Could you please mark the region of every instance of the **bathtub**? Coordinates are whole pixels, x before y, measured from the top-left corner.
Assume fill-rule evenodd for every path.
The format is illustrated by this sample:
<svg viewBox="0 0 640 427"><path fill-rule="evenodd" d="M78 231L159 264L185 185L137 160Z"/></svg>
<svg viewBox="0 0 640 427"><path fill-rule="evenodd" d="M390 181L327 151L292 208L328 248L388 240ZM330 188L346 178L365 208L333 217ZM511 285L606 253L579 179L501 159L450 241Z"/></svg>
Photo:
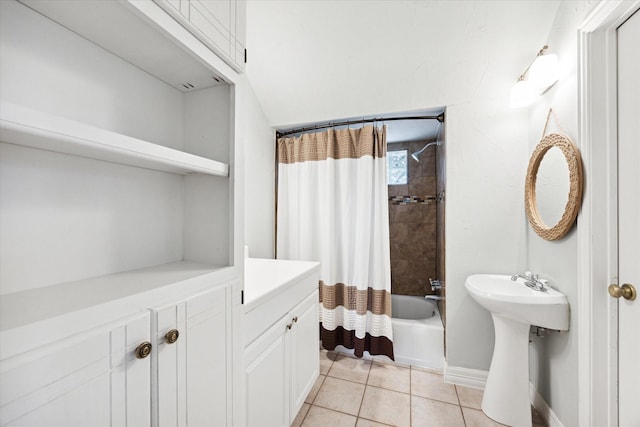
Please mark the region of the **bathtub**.
<svg viewBox="0 0 640 427"><path fill-rule="evenodd" d="M442 370L444 357L444 330L438 307L434 301L427 300L422 297L399 295L392 295L392 323L394 354L396 362L433 369Z"/></svg>
<svg viewBox="0 0 640 427"><path fill-rule="evenodd" d="M392 295L392 325L394 354L395 362L443 371L444 355L444 330L439 311L435 302L416 296ZM372 356L366 351L363 358L368 359L386 361L390 360L385 356ZM354 350L338 345L336 351L347 354L354 355Z"/></svg>

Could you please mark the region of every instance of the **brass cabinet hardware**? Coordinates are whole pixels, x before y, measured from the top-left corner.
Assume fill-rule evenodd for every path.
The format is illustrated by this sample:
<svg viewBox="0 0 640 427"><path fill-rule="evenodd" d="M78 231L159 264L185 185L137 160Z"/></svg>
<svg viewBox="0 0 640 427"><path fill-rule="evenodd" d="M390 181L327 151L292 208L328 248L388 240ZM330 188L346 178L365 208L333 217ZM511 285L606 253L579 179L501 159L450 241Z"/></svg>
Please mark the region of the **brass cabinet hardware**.
<svg viewBox="0 0 640 427"><path fill-rule="evenodd" d="M293 323L297 323L298 319L298 317L296 316L292 318L293 322Z"/></svg>
<svg viewBox="0 0 640 427"><path fill-rule="evenodd" d="M622 297L628 300L635 300L637 294L636 290L634 286L630 284L624 284L620 286L613 284L608 287L608 291L611 296L615 298L618 298Z"/></svg>
<svg viewBox="0 0 640 427"><path fill-rule="evenodd" d="M143 342L136 348L135 353L136 358L141 359L143 359L149 356L151 352L152 348L152 344L149 342Z"/></svg>
<svg viewBox="0 0 640 427"><path fill-rule="evenodd" d="M175 329L171 329L173 330L168 331L164 336L166 343L171 344L175 343L178 339L179 335L179 331Z"/></svg>

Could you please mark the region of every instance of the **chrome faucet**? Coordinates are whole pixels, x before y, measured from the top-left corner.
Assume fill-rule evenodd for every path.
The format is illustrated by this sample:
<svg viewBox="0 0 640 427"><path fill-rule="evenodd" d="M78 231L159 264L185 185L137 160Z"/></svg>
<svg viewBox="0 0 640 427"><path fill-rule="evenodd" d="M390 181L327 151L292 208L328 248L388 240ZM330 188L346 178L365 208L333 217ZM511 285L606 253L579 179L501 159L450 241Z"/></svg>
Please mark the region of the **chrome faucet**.
<svg viewBox="0 0 640 427"><path fill-rule="evenodd" d="M526 271L524 277L518 274L514 274L511 278L512 281L517 281L518 278L521 278L525 280L524 284L534 290L543 292L547 292L547 287L545 286L549 283L548 280L540 279L538 274L535 274L529 271Z"/></svg>
<svg viewBox="0 0 640 427"><path fill-rule="evenodd" d="M440 280L429 278L429 281L432 291L436 291L442 288L442 283Z"/></svg>

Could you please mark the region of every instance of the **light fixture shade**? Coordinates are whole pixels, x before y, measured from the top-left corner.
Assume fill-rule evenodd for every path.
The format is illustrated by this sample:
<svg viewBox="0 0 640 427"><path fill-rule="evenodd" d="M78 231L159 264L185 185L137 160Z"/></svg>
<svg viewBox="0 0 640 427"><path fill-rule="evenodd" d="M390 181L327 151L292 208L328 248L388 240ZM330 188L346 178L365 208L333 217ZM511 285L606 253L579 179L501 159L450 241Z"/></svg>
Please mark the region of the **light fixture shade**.
<svg viewBox="0 0 640 427"><path fill-rule="evenodd" d="M528 75L528 80L537 88L538 93L542 93L557 81L559 73L558 58L556 54L544 54L536 57L529 70Z"/></svg>
<svg viewBox="0 0 640 427"><path fill-rule="evenodd" d="M536 85L532 84L531 80L518 80L511 90L510 103L510 108L518 108L525 107L531 104L536 97L540 93Z"/></svg>

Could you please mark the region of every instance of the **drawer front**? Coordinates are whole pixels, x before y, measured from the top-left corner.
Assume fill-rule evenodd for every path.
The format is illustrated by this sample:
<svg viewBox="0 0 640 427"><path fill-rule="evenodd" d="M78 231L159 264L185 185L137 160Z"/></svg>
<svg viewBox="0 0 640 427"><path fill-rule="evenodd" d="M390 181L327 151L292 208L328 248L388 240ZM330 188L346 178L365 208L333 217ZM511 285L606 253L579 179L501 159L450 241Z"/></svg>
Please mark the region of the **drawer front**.
<svg viewBox="0 0 640 427"><path fill-rule="evenodd" d="M245 314L244 319L243 339L245 347L250 344L280 318L290 311L313 292L318 289L318 279L317 272L301 278L295 283L287 287L284 291L275 293L273 297L256 306L255 308Z"/></svg>

